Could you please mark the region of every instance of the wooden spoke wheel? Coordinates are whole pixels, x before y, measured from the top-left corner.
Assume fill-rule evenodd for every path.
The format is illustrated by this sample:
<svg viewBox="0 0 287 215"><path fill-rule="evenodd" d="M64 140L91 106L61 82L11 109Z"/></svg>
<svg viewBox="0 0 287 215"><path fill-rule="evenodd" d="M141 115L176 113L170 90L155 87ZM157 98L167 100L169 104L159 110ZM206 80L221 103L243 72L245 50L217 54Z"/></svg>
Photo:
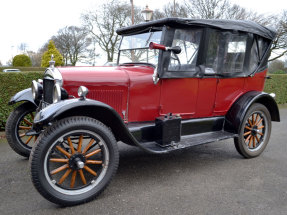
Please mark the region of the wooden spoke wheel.
<svg viewBox="0 0 287 215"><path fill-rule="evenodd" d="M25 157L29 157L32 147L37 139L37 136L27 136L26 133L28 131L32 128L32 123L33 123L36 106L30 102L26 102L18 106L10 115L7 121L6 126L6 134L7 140L12 149L17 153Z"/></svg>
<svg viewBox="0 0 287 215"><path fill-rule="evenodd" d="M57 204L64 205L74 205L89 201L94 198L103 191L108 184L115 173L118 165L118 152L116 140L110 130L103 124L93 119L86 117L70 117L62 120L54 124L39 136L38 143L33 150L30 158L31 162L31 170L32 180L36 188L47 199Z"/></svg>
<svg viewBox="0 0 287 215"><path fill-rule="evenodd" d="M246 158L250 158L255 157L261 154L264 150L268 142L270 137L271 127L271 119L270 114L267 108L260 104L254 103L250 108L246 114L240 128L239 137L235 139L235 145L238 152Z"/></svg>

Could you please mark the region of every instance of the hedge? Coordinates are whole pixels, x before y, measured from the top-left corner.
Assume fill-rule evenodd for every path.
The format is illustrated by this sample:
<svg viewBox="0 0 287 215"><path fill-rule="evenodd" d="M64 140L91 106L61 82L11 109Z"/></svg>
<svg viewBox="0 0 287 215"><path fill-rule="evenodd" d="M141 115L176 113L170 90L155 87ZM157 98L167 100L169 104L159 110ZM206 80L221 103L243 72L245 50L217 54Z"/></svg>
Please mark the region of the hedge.
<svg viewBox="0 0 287 215"><path fill-rule="evenodd" d="M265 85L264 92L271 93L275 93L276 95L275 99L278 104L286 104L287 102L287 75L285 74L270 74L268 75L272 78L266 80Z"/></svg>
<svg viewBox="0 0 287 215"><path fill-rule="evenodd" d="M36 80L40 78L43 78L43 72L22 72L20 73L0 73L0 130L2 130L5 128L5 124L10 112L17 106L17 104L10 106L9 107L8 103L13 95L22 90L30 87L31 85L32 80Z"/></svg>
<svg viewBox="0 0 287 215"><path fill-rule="evenodd" d="M42 67L0 67L0 73L2 73L4 69L18 69L24 72L28 71L39 72L41 71L44 72L46 68Z"/></svg>
<svg viewBox="0 0 287 215"><path fill-rule="evenodd" d="M14 108L17 104L11 106L7 105L11 97L16 93L23 89L25 89L31 86L31 81L36 80L43 77L43 72L24 72L20 73L0 73L0 90L1 94L0 99L0 130L4 129L7 118L9 114ZM276 93L276 100L278 104L283 104L287 103L287 75L283 75L279 74L275 75L269 75L273 78L265 81L265 87L264 91L268 93Z"/></svg>

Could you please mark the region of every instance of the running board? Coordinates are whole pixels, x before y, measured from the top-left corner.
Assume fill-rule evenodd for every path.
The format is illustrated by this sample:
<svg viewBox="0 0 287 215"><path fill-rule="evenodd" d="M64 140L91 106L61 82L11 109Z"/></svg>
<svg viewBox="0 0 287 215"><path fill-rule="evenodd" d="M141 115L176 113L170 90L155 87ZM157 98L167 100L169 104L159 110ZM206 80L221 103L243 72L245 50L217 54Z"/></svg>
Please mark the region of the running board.
<svg viewBox="0 0 287 215"><path fill-rule="evenodd" d="M183 149L202 144L214 142L226 139L232 138L237 136L236 134L227 132L225 131L217 131L215 132L210 132L198 134L183 136L181 137L181 141L176 143L171 143L170 145L164 146L161 145L155 142L140 142L140 145L146 150L152 153L166 153L177 150Z"/></svg>

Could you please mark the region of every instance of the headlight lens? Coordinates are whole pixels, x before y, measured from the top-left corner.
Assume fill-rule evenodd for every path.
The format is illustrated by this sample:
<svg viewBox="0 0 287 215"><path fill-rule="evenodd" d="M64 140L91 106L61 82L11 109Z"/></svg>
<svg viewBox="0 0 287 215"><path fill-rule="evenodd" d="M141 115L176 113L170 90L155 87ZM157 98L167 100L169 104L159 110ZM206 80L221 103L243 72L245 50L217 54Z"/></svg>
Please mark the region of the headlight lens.
<svg viewBox="0 0 287 215"><path fill-rule="evenodd" d="M31 88L32 90L32 95L34 100L40 99L41 95L42 97L43 89L42 84L39 83L34 80L33 79Z"/></svg>
<svg viewBox="0 0 287 215"><path fill-rule="evenodd" d="M54 85L53 96L53 103L56 103L60 101L61 99L61 89L59 83L57 83Z"/></svg>

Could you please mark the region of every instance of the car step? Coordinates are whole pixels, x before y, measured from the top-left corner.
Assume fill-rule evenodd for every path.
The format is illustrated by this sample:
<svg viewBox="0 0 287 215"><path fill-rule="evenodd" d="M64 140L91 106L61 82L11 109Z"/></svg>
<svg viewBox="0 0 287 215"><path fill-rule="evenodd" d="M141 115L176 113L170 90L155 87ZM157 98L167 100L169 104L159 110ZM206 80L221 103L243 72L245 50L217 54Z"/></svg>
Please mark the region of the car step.
<svg viewBox="0 0 287 215"><path fill-rule="evenodd" d="M165 146L163 146L155 142L148 142L140 143L143 149L144 149L149 152L154 153L166 153L177 150L183 149L194 146L202 144L214 142L222 140L231 138L236 137L236 134L224 131L217 131L215 132L211 132L198 134L183 136L181 137L181 141L176 143L173 143L169 145Z"/></svg>

